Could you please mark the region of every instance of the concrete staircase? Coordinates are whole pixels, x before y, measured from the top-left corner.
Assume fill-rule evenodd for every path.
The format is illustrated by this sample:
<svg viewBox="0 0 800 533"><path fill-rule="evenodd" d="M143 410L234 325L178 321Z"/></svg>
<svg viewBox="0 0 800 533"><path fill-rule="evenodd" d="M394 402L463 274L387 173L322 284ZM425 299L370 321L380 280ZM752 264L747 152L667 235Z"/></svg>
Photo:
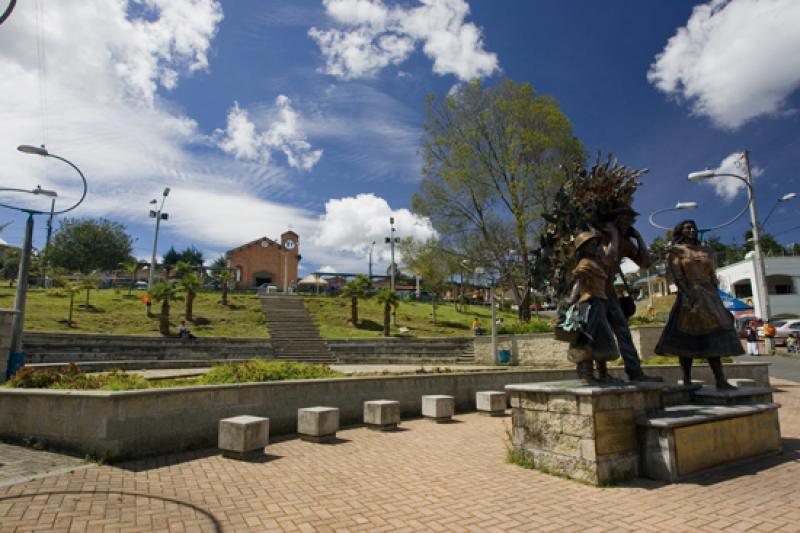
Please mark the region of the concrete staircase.
<svg viewBox="0 0 800 533"><path fill-rule="evenodd" d="M188 340L171 337L96 334L76 334L25 332L23 339L26 363L38 366L61 366L73 362L86 371L97 371L112 368L132 369L209 367L217 363L247 360L254 358L273 358L273 350L269 339L209 338L199 338Z"/></svg>
<svg viewBox="0 0 800 533"><path fill-rule="evenodd" d="M308 313L302 300L299 296L289 295L263 295L261 299L262 308L265 313L270 333L270 338L275 358L281 360L288 360L309 363L332 363L337 361L325 341L320 337L319 332Z"/></svg>

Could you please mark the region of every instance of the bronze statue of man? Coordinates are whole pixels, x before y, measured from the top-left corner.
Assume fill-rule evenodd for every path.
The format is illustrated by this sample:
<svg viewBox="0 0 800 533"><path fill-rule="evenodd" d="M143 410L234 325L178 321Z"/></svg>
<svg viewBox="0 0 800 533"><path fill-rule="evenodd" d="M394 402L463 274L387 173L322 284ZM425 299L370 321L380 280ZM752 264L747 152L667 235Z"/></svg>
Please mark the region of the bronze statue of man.
<svg viewBox="0 0 800 533"><path fill-rule="evenodd" d="M620 261L626 257L645 269L651 265L647 247L639 232L633 226L638 215L629 205L624 205L613 210L605 216L606 221L601 229L606 251L604 262L607 274L608 321L615 335L620 353L623 359L625 371L630 381L663 381L660 377L648 376L643 372L638 353L632 339L627 318L622 310L613 282L620 269Z"/></svg>

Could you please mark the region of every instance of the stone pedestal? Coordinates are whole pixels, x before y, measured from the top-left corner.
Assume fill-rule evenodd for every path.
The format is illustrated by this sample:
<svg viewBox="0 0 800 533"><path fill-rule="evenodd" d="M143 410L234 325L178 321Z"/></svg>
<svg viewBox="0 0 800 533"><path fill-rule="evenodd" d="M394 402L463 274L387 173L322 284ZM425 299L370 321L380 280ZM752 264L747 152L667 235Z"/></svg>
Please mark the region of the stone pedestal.
<svg viewBox="0 0 800 533"><path fill-rule="evenodd" d="M662 392L662 402L665 407L687 404L691 403L693 393L702 388L701 384L684 385L680 383L676 385L666 385Z"/></svg>
<svg viewBox="0 0 800 533"><path fill-rule="evenodd" d="M719 390L714 387L704 387L692 393L692 403L703 405L741 405L767 403L773 402L773 389L770 387L744 387L728 390Z"/></svg>
<svg viewBox="0 0 800 533"><path fill-rule="evenodd" d="M369 428L378 430L387 431L396 429L400 421L400 406L398 401L386 400L374 400L364 402L364 422Z"/></svg>
<svg viewBox="0 0 800 533"><path fill-rule="evenodd" d="M493 416L504 416L507 404L507 396L505 392L501 391L478 391L476 394L476 407L478 411Z"/></svg>
<svg viewBox="0 0 800 533"><path fill-rule="evenodd" d="M260 417L244 415L220 420L218 431L218 446L224 456L239 459L248 459L262 455L264 448L268 445L269 425L269 419Z"/></svg>
<svg viewBox="0 0 800 533"><path fill-rule="evenodd" d="M602 484L636 478L639 472L639 456L635 418L662 407L661 391L664 385L660 383L642 383L606 386L590 386L580 380L568 381L507 385L506 390L511 396L512 418L512 442L514 450L522 453L531 460L538 469L593 484Z"/></svg>
<svg viewBox="0 0 800 533"><path fill-rule="evenodd" d="M427 395L422 397L422 415L438 423L450 421L454 413L455 402L453 396L443 395Z"/></svg>
<svg viewBox="0 0 800 533"><path fill-rule="evenodd" d="M782 447L778 417L778 404L767 404L706 406L690 405L670 407L652 415L639 417L637 421L640 433L643 475L652 479L674 482L688 476L712 467L779 452Z"/></svg>
<svg viewBox="0 0 800 533"><path fill-rule="evenodd" d="M728 382L732 385L736 387L754 387L757 385L754 379L741 378L737 379L729 379Z"/></svg>
<svg viewBox="0 0 800 533"><path fill-rule="evenodd" d="M298 433L301 439L312 442L326 442L335 439L337 431L339 427L339 408L318 406L298 409Z"/></svg>

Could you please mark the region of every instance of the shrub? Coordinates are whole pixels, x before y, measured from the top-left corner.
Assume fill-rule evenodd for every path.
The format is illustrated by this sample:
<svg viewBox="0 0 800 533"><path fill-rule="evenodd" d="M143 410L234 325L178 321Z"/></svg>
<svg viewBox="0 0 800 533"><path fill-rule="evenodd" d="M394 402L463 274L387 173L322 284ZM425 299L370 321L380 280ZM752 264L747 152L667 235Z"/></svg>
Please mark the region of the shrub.
<svg viewBox="0 0 800 533"><path fill-rule="evenodd" d="M120 370L113 370L107 373L94 375L83 373L75 364L71 363L62 370L49 368L39 369L26 366L19 370L8 382L8 386L14 388L40 388L86 390L128 390L150 388L149 382L139 375L126 373Z"/></svg>
<svg viewBox="0 0 800 533"><path fill-rule="evenodd" d="M505 324L498 329L498 334L519 334L542 333L553 332L553 327L545 320L531 320L530 322L526 323L519 322L510 324Z"/></svg>
<svg viewBox="0 0 800 533"><path fill-rule="evenodd" d="M226 363L216 366L198 380L198 383L204 385L249 382L271 381L297 379L312 379L344 376L342 372L331 370L328 366L279 361L270 361L259 359L254 359L243 363Z"/></svg>

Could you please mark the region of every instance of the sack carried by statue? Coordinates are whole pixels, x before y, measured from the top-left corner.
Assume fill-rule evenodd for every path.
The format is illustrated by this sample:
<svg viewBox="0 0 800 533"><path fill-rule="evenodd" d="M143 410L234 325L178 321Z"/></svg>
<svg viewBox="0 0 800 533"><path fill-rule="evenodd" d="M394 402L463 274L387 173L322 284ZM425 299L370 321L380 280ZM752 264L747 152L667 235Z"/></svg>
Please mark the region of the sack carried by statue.
<svg viewBox="0 0 800 533"><path fill-rule="evenodd" d="M555 339L561 341L571 343L573 343L578 340L583 330L577 306L571 305L567 310L564 316L560 318L558 323L555 328Z"/></svg>
<svg viewBox="0 0 800 533"><path fill-rule="evenodd" d="M618 298L620 306L626 318L632 317L636 312L636 304L632 296L626 295Z"/></svg>

